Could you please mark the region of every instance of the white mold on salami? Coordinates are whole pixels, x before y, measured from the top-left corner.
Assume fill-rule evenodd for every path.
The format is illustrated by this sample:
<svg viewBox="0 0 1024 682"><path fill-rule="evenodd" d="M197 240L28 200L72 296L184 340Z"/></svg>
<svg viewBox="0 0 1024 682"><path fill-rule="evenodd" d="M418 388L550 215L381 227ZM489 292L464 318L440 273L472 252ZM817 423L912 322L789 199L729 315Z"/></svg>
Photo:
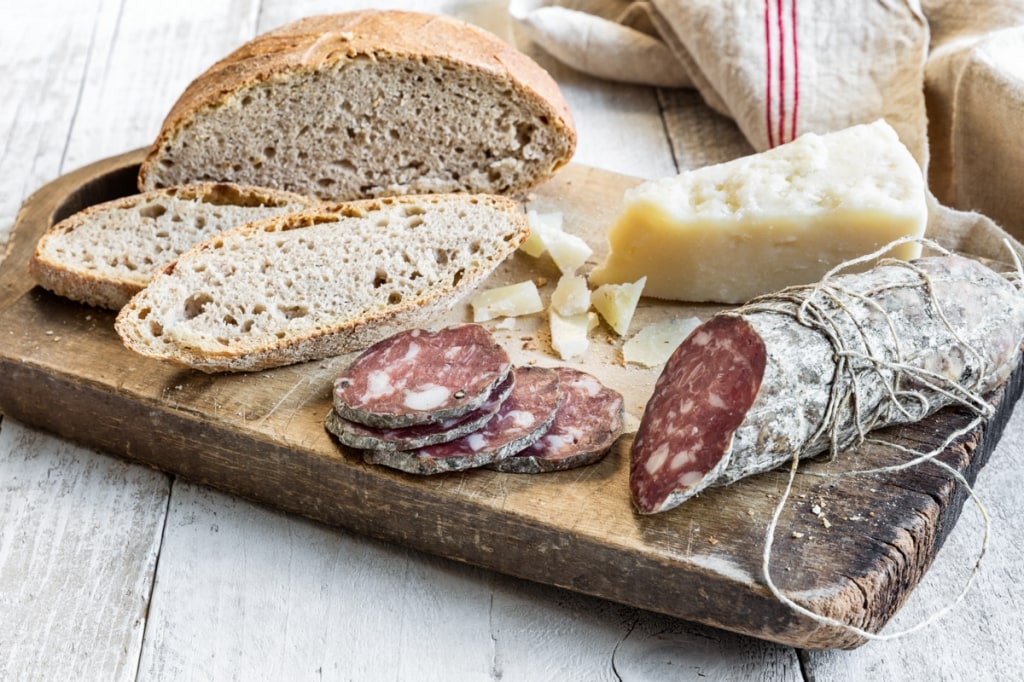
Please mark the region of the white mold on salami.
<svg viewBox="0 0 1024 682"><path fill-rule="evenodd" d="M496 413L513 388L515 374L510 372L508 376L492 393L482 406L465 415L442 420L437 422L396 428L384 428L372 427L343 418L332 409L325 420L325 426L342 444L358 449L383 449L398 450L419 448L456 439L479 429Z"/></svg>
<svg viewBox="0 0 1024 682"><path fill-rule="evenodd" d="M553 421L562 396L559 386L560 378L557 371L538 367L518 367L513 370L515 381L512 391L494 416L480 429L454 440L411 450L364 450L364 460L415 474L432 474L469 469L486 465L510 456L530 445L547 432Z"/></svg>
<svg viewBox="0 0 1024 682"><path fill-rule="evenodd" d="M333 407L339 417L376 428L398 428L434 423L463 416L481 407L495 389L511 372L511 362L506 351L498 345L486 329L474 323L450 327L434 332L418 329L409 330L380 341L363 352L335 381Z"/></svg>
<svg viewBox="0 0 1024 682"><path fill-rule="evenodd" d="M560 367L556 369L560 376L563 399L551 427L538 441L515 455L488 466L493 469L510 473L544 473L575 468L595 463L605 456L623 430L624 400L621 394L603 385L592 375L572 368Z"/></svg>
<svg viewBox="0 0 1024 682"><path fill-rule="evenodd" d="M631 448L630 485L634 505L641 514L657 513L676 506L708 486L724 484L777 467L790 459L837 453L860 442L868 431L893 424L918 421L946 405L962 404L982 414L991 409L980 397L1004 381L1017 364L1024 333L1024 296L1015 284L976 261L949 255L908 262L886 261L867 272L829 277L816 285L791 288L714 317L699 328L672 354L657 382Z"/></svg>

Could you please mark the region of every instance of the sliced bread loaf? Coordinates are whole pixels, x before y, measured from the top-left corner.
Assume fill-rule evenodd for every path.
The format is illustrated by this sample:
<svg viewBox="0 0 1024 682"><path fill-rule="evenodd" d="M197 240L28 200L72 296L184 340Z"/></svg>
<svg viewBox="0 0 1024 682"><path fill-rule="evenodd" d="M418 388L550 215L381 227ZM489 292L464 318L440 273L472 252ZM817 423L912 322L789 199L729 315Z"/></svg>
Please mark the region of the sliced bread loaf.
<svg viewBox="0 0 1024 682"><path fill-rule="evenodd" d="M251 371L340 354L359 349L406 328L431 324L500 264L528 236L529 227L515 200L491 195L446 194L387 198L329 205L251 223L213 237L185 253L120 310L115 327L127 347L145 355L187 365L206 372Z"/></svg>
<svg viewBox="0 0 1024 682"><path fill-rule="evenodd" d="M67 298L103 308L119 309L136 293L149 283L153 276L187 249L213 234L250 221L313 206L320 202L312 198L282 191L220 183L209 183L169 188L121 198L89 207L56 224L40 238L29 264L29 273L41 286Z"/></svg>
<svg viewBox="0 0 1024 682"><path fill-rule="evenodd" d="M206 180L221 180L281 188L336 201L403 194L460 192L517 195L541 182L572 157L577 139L570 112L554 80L534 61L491 34L457 19L409 12L370 10L302 19L255 38L207 70L186 89L168 115L139 172L141 190Z"/></svg>

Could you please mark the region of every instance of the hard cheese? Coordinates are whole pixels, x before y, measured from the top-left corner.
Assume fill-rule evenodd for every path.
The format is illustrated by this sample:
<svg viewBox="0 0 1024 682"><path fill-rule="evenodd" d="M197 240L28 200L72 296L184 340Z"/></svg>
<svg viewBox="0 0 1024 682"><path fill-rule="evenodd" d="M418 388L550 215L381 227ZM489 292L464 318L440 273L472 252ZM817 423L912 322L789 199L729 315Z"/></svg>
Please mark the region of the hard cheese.
<svg viewBox="0 0 1024 682"><path fill-rule="evenodd" d="M845 260L871 252L902 236L923 236L926 220L925 187L921 170L888 123L878 121L823 135L808 133L787 144L757 154L640 185L626 192L623 211L608 233L611 253L590 275L591 285L634 281L646 276L645 296L675 300L738 303L787 286L815 282L831 268ZM900 245L886 255L908 259L920 255L918 243Z"/></svg>

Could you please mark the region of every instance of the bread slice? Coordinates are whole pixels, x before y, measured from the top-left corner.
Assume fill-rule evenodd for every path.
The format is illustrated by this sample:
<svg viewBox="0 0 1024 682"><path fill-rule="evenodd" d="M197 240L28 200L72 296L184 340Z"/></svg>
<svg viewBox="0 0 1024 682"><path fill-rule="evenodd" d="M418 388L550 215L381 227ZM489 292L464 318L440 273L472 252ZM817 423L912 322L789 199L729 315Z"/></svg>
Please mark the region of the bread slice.
<svg viewBox="0 0 1024 682"><path fill-rule="evenodd" d="M311 197L257 187L209 183L169 188L113 200L84 209L51 227L40 239L29 263L29 274L42 286L61 296L92 305L116 310L120 308L165 266L187 249L211 235L250 221L313 206L320 202Z"/></svg>
<svg viewBox="0 0 1024 682"><path fill-rule="evenodd" d="M336 201L405 194L461 192L519 195L547 178L573 155L577 138L569 109L553 79L537 63L491 34L456 19L410 12L372 10L305 18L255 38L213 66L191 83L170 111L139 172L139 187L144 190L204 180L230 181L279 188Z"/></svg>
<svg viewBox="0 0 1024 682"><path fill-rule="evenodd" d="M501 263L528 236L529 227L515 200L491 195L448 194L385 198L330 205L255 222L215 236L185 253L120 310L115 328L127 347L142 354L187 365L206 372L251 371L340 354L359 349L409 327L429 326Z"/></svg>

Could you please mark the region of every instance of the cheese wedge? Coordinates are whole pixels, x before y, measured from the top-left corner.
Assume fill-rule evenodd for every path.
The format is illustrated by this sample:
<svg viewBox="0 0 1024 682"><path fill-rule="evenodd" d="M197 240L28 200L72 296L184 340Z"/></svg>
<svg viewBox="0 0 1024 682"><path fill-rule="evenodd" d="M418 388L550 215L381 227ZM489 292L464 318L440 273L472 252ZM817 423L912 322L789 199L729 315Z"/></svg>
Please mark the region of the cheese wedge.
<svg viewBox="0 0 1024 682"><path fill-rule="evenodd" d="M878 249L899 237L923 237L927 216L923 171L890 126L882 120L823 135L808 133L789 143L758 154L644 183L626 192L622 212L608 233L610 255L590 274L590 285L631 282L646 276L645 297L700 302L740 303L787 286L816 282L835 265ZM909 260L920 255L920 244L906 243L893 248L885 255Z"/></svg>

